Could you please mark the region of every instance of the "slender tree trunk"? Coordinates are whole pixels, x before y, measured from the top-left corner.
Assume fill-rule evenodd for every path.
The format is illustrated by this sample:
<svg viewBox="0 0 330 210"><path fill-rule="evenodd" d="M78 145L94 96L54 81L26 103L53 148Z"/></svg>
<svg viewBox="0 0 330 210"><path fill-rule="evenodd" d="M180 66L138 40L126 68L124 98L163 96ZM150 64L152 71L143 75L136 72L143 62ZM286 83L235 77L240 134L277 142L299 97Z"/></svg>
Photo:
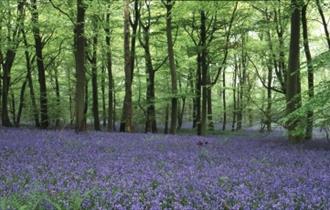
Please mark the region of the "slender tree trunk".
<svg viewBox="0 0 330 210"><path fill-rule="evenodd" d="M194 93L194 97L192 99L192 117L193 123L192 128L196 128L197 126L197 78L199 77L196 77L195 81L195 86L194 83L193 76L191 76L190 81L190 88L192 93ZM198 62L197 60L197 65L199 66ZM196 76L197 76L198 72L197 70ZM199 68L198 66L197 68Z"/></svg>
<svg viewBox="0 0 330 210"><path fill-rule="evenodd" d="M223 131L226 130L227 118L227 113L226 96L226 77L225 68L223 71L222 77L223 76L222 84L223 90L222 88L222 93L223 109L223 122L222 129Z"/></svg>
<svg viewBox="0 0 330 210"><path fill-rule="evenodd" d="M307 63L308 84L308 94L310 101L314 96L314 76L313 69L312 58L309 45L308 28L308 24L306 14L308 5L307 4L302 7L302 22L303 36L304 50ZM313 129L313 110L309 109L307 113L307 122L305 134L305 139L310 140L308 139L312 139Z"/></svg>
<svg viewBox="0 0 330 210"><path fill-rule="evenodd" d="M98 22L97 17L93 17L93 30L95 34L94 34L92 42L93 47L92 45L93 50L91 62L92 66L92 93L93 105L92 110L93 108L94 128L96 130L100 130L99 108L98 97L98 85L97 76L98 78L97 69L97 55L98 35Z"/></svg>
<svg viewBox="0 0 330 210"><path fill-rule="evenodd" d="M12 125L12 124L9 117L8 106L8 99L10 84L11 77L10 76L11 69L16 53L14 50L10 49L7 52L5 61L3 64L3 75L2 79L3 83L2 92L2 112L1 110L2 118L1 116L2 122L2 126L9 127L13 126Z"/></svg>
<svg viewBox="0 0 330 210"><path fill-rule="evenodd" d="M237 83L236 94L236 129L237 131L241 129L242 117L242 83L241 85L242 79L242 57L239 61L238 67L237 80L238 85Z"/></svg>
<svg viewBox="0 0 330 210"><path fill-rule="evenodd" d="M272 84L272 75L273 73L271 65L268 64L267 80L268 84L267 93L267 100L266 117L266 121L267 131L270 132L271 132L272 128L272 92L271 88Z"/></svg>
<svg viewBox="0 0 330 210"><path fill-rule="evenodd" d="M182 99L182 104L180 114L178 121L178 129L181 129L182 127L183 122L184 118L184 116L186 105L186 99L184 96Z"/></svg>
<svg viewBox="0 0 330 210"><path fill-rule="evenodd" d="M84 111L85 121L87 120L87 116L88 108L89 102L88 104L89 100L88 87L89 83L88 85L89 80L86 81L85 92L85 100L84 100L85 102L84 107ZM86 128L88 124L87 123L86 121Z"/></svg>
<svg viewBox="0 0 330 210"><path fill-rule="evenodd" d="M329 34L327 22L324 14L323 9L321 5L320 0L316 0L317 7L320 15L321 17L322 22L324 29L326 39L328 46L329 50L330 48L330 36Z"/></svg>
<svg viewBox="0 0 330 210"><path fill-rule="evenodd" d="M40 33L39 22L39 17L36 0L31 0L32 14L32 21L33 27L32 29L34 37L36 54L38 71L38 79L40 88L40 110L41 122L40 124L43 129L47 128L49 124L48 116L47 93L46 81L45 72L45 68L44 64L42 48L43 48L42 38Z"/></svg>
<svg viewBox="0 0 330 210"><path fill-rule="evenodd" d="M201 51L200 63L201 69L201 73L202 93L202 97L201 118L201 133L198 135L206 135L207 121L207 113L208 93L208 89L207 84L208 78L208 69L206 61L207 56L206 41L206 17L205 12L206 11L202 10L200 11L201 19L200 31Z"/></svg>
<svg viewBox="0 0 330 210"><path fill-rule="evenodd" d="M197 63L196 80L195 100L196 106L195 104L195 109L196 115L195 113L196 119L195 118L197 129L197 134L200 135L201 135L201 98L202 79L201 74L201 64L200 66L201 60L201 55L202 54L198 53L197 58Z"/></svg>
<svg viewBox="0 0 330 210"><path fill-rule="evenodd" d="M117 117L116 102L116 97L115 86L113 86L113 131L116 131L117 130L116 125Z"/></svg>
<svg viewBox="0 0 330 210"><path fill-rule="evenodd" d="M102 66L102 70L101 75L102 73L101 81L101 85L102 101L102 126L105 127L106 127L106 119L107 121L106 109L105 88L105 68L106 67Z"/></svg>
<svg viewBox="0 0 330 210"><path fill-rule="evenodd" d="M72 126L74 123L74 118L73 103L72 96L73 92L71 80L71 73L68 69L66 72L67 76L68 95L69 105L69 124Z"/></svg>
<svg viewBox="0 0 330 210"><path fill-rule="evenodd" d="M169 130L169 106L167 103L165 110L165 121L164 130L164 134L168 134Z"/></svg>
<svg viewBox="0 0 330 210"><path fill-rule="evenodd" d="M178 114L178 130L180 130L182 126L183 122L184 115L185 111L186 103L186 98L187 97L183 96L180 98L182 99L182 103L181 108ZM191 79L191 74L189 73L187 81L187 88L189 88L189 84ZM179 78L179 82L180 92L182 92L182 86L181 75Z"/></svg>
<svg viewBox="0 0 330 210"><path fill-rule="evenodd" d="M85 94L86 86L85 63L85 18L86 6L83 0L77 0L77 18L74 31L75 37L75 55L76 73L75 108L75 115L76 121L75 128L76 132L84 131L88 128L86 127L85 106L85 102L86 92Z"/></svg>
<svg viewBox="0 0 330 210"><path fill-rule="evenodd" d="M177 125L178 106L177 91L177 83L176 66L175 62L173 45L172 28L172 9L174 4L174 0L166 0L166 5L165 5L167 10L166 17L166 32L167 40L168 56L170 69L171 79L171 88L172 92L171 107L171 116L170 127L170 131L171 135L176 133Z"/></svg>
<svg viewBox="0 0 330 210"><path fill-rule="evenodd" d="M39 114L37 105L35 95L33 84L32 75L32 70L31 57L28 49L29 45L27 41L26 34L24 29L22 29L23 41L24 41L25 49L25 56L27 71L27 78L30 92L32 111L33 109L33 115L36 127L40 127Z"/></svg>
<svg viewBox="0 0 330 210"><path fill-rule="evenodd" d="M292 12L291 17L291 25L290 46L288 67L286 95L287 99L287 115L292 113L301 106L300 81L300 60L299 58L300 54L299 50L300 36L300 2L297 0L291 0L291 8ZM290 141L298 143L303 140L303 136L300 130L301 124L300 119L289 119L287 127L288 127L288 137Z"/></svg>
<svg viewBox="0 0 330 210"><path fill-rule="evenodd" d="M279 53L278 54L279 58L278 60L276 54L273 50L273 46L271 41L269 46L271 51L273 55L273 60L275 72L281 86L281 88L284 94L286 93L286 89L287 73L285 58L285 52L284 33L285 29L282 18L283 20L282 14L280 6L276 12L275 10L275 22L278 41L279 45L278 49ZM269 22L270 18L268 13L266 17ZM280 0L279 3L281 4ZM270 39L271 40L271 36Z"/></svg>
<svg viewBox="0 0 330 210"><path fill-rule="evenodd" d="M213 118L212 113L213 115L212 106L212 89L209 87L207 90L208 95L207 104L207 112L208 128L211 130L215 129L214 128ZM208 73L207 78L207 84L210 84L210 76Z"/></svg>
<svg viewBox="0 0 330 210"><path fill-rule="evenodd" d="M111 45L111 41L110 22L110 13L107 13L106 16L106 25L105 30L106 36L105 40L106 44L106 51L107 63L108 83L108 121L107 130L109 131L113 131L114 129L114 108L114 92L113 88L114 88L113 82L112 65L112 60Z"/></svg>
<svg viewBox="0 0 330 210"><path fill-rule="evenodd" d="M60 110L61 108L61 102L60 87L58 75L58 69L56 68L54 69L55 75L54 74L55 78L55 86L56 102L57 110ZM60 113L62 112L58 111L60 112L56 114L55 127L58 128L59 128L60 124Z"/></svg>
<svg viewBox="0 0 330 210"><path fill-rule="evenodd" d="M235 56L235 66L233 74L233 109L232 126L232 131L235 131L236 122L237 110L237 101L236 97L237 93L236 95L237 89L237 73L238 69L237 60Z"/></svg>
<svg viewBox="0 0 330 210"><path fill-rule="evenodd" d="M265 127L267 123L267 115L266 111L267 111L265 107L266 107L267 103L266 95L267 89L265 89L263 88L261 92L261 101L262 101L261 105L261 109L263 113L263 114L260 120L260 130L259 130L262 134L265 130ZM267 74L263 74L262 77L263 81L266 81Z"/></svg>
<svg viewBox="0 0 330 210"><path fill-rule="evenodd" d="M186 109L186 96L182 96L182 104L178 119L178 130L180 130L182 126L184 118L184 114ZM188 89L191 82L190 81L192 80L192 76L190 72L188 75L187 84L187 89ZM179 82L180 89L182 92L181 88L182 90L181 76Z"/></svg>
<svg viewBox="0 0 330 210"><path fill-rule="evenodd" d="M267 76L267 99L266 117L266 121L267 131L270 132L271 132L272 128L272 89L271 89L273 81L273 65L271 65L273 57L273 48L270 30L268 30L267 33L268 43L270 51L270 54L268 59L267 68L268 69Z"/></svg>
<svg viewBox="0 0 330 210"><path fill-rule="evenodd" d="M247 56L245 48L246 38L244 34L242 37L242 50L240 62L239 85L239 89L238 98L239 100L237 114L237 130L241 130L242 129L243 121L243 112L245 112L245 103L244 96L246 89L246 77L247 65L247 61L246 63Z"/></svg>
<svg viewBox="0 0 330 210"><path fill-rule="evenodd" d="M12 89L10 90L11 98L10 96L11 102L11 106L12 120L15 126L16 124L16 106L15 95Z"/></svg>
<svg viewBox="0 0 330 210"><path fill-rule="evenodd" d="M18 127L20 126L20 122L22 113L25 103L24 99L25 95L26 84L27 84L28 79L27 76L23 83L20 91L19 104L18 110L15 122L15 126Z"/></svg>

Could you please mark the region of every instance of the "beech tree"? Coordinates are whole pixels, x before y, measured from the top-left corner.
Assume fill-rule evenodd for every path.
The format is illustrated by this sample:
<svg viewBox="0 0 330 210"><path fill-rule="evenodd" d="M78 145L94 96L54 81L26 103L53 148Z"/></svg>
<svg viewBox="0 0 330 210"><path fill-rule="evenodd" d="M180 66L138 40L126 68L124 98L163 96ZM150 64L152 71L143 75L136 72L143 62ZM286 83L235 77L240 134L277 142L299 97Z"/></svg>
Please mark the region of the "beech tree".
<svg viewBox="0 0 330 210"><path fill-rule="evenodd" d="M313 99L314 95L314 72L311 53L310 51L309 40L308 29L307 14L307 10L309 2L305 4L304 4L302 8L302 12L301 16L303 33L303 38L304 50L307 63L307 71L308 77L307 75L308 83L308 95L310 100ZM313 130L313 110L309 110L307 113L307 118L306 129L305 138L309 140L310 139L312 138Z"/></svg>
<svg viewBox="0 0 330 210"><path fill-rule="evenodd" d="M76 78L75 101L75 120L76 122L75 127L76 131L84 131L87 129L86 124L85 108L86 92L85 93L86 87L85 62L85 45L86 41L85 36L85 20L86 6L84 0L77 0L76 4L77 8L77 13L74 31L75 58L76 74Z"/></svg>
<svg viewBox="0 0 330 210"><path fill-rule="evenodd" d="M172 10L175 3L175 1L173 0L167 0L162 2L165 6L166 10L166 32L167 42L168 58L170 70L171 80L171 89L172 93L171 104L171 108L170 129L170 133L175 135L177 127L178 111L178 107L177 90L178 92L177 83L177 77L175 60L174 53L174 47L172 31Z"/></svg>
<svg viewBox="0 0 330 210"><path fill-rule="evenodd" d="M300 70L300 40L301 6L301 2L298 0L291 0L291 11L292 9L291 19L290 48L289 53L288 70L286 84L287 84L286 91L287 109L287 113L291 114L301 106L301 93ZM294 118L290 118L287 125L288 129L288 137L290 141L295 142L300 142L303 138L303 134L299 128L301 125L301 119Z"/></svg>
<svg viewBox="0 0 330 210"><path fill-rule="evenodd" d="M48 106L46 80L45 71L45 67L43 55L43 47L44 43L43 43L41 34L39 26L39 17L37 5L37 1L36 0L32 0L31 3L32 25L33 25L32 29L34 37L35 45L36 56L38 71L38 76L40 95L40 112L41 120L40 124L41 128L47 128L49 124L48 119Z"/></svg>
<svg viewBox="0 0 330 210"><path fill-rule="evenodd" d="M24 8L25 1L17 1L17 14L16 21L13 16L9 6L5 9L8 9L7 13L8 15L6 19L7 20L6 24L11 25L15 25L11 28L9 28L6 36L7 38L7 48L2 49L0 55L0 59L3 73L2 76L2 95L1 93L2 98L1 103L2 101L1 117L2 121L2 125L8 127L12 126L12 122L10 121L8 109L8 99L9 91L11 83L11 71L16 55L18 47L19 48L21 27L25 17L25 12L24 14L25 6Z"/></svg>

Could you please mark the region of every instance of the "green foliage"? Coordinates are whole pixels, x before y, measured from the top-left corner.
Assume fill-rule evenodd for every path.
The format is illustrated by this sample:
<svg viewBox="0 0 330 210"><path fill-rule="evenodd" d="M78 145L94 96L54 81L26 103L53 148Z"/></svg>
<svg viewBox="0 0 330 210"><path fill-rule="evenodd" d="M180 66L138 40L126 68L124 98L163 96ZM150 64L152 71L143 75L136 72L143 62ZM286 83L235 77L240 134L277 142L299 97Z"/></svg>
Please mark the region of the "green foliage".
<svg viewBox="0 0 330 210"><path fill-rule="evenodd" d="M155 75L155 100L157 124L164 124L165 111L172 97L177 97L181 106L184 98L186 104L183 122L191 122L193 117L193 102L196 98L196 86L197 54L203 50L207 51L208 74L213 82L220 67L222 71L217 82L213 86L205 85L212 88L213 123L223 122L224 107L221 92L226 91L226 102L227 122L229 126L238 110L238 104L242 102L243 126L248 126L248 118L251 117L254 125L264 120L267 110L267 89L260 81L267 83L268 66L272 68L272 88L281 89L279 77L276 72L279 68L279 62L283 60L283 67L287 68L289 40L290 1L268 1L267 3L256 1L239 1L228 43L226 37L230 20L236 1L176 1L172 10L174 50L178 78L179 90L175 95L171 91L168 61L163 59L167 58L166 27L166 10L161 1L150 1L150 52L154 68L159 67ZM69 0L51 0L59 8L55 8L47 1L38 1L39 25L44 44L43 51L47 82L48 112L52 127L58 119L63 127L70 123L74 114L75 71L73 30L76 13L76 2ZM106 14L110 13L112 68L114 85L116 120L120 121L125 90L124 84L123 13L123 2L108 0L85 0L86 10L85 36L87 45L86 54L90 58L92 38L98 34L97 65L100 113L106 118L108 103L107 46L105 42ZM286 103L284 94L272 90L271 109L270 114L273 122L285 125L288 117L298 118L305 115L308 110L314 110L315 126L323 127L329 124L330 118L326 112L329 107L329 90L328 80L330 64L330 51L318 54L325 49L323 27L316 21L308 21L310 43L312 51L315 82L315 97L310 101L307 96L307 77L306 64L303 54L301 54L301 75L303 98L303 107L287 117L284 116ZM11 121L16 117L20 100L19 95L26 76L26 68L25 51L30 54L32 66L32 77L37 109L39 113L39 92L38 77L31 17L31 12L28 7L25 11L23 28L26 33L27 46L25 46L20 33L19 44L11 72L11 83L8 108ZM145 110L151 104L146 100L147 78L145 67L144 49L136 39L136 58L133 83L133 122L144 127L146 114ZM12 38L14 30L17 25L17 1L0 1L0 57L5 58L7 50L16 45ZM32 124L34 119L30 89L28 84L25 91L21 124ZM212 38L205 49L198 45L200 25L200 9L206 11L208 36ZM91 65L87 57L86 66L88 85L87 122L92 123L92 110ZM242 87L242 51L246 52L257 67L259 76L251 62L246 61L246 82ZM308 9L308 19L319 20L319 15L315 3L310 2ZM139 1L140 5L141 22L147 23L149 15L145 1ZM328 5L325 1L321 1L326 17L329 16ZM102 103L101 80L104 80L104 93L105 111ZM96 17L99 24L97 34L93 24ZM56 77L58 80L60 96L56 95ZM226 62L223 62L227 46L229 50ZM223 86L222 72L225 73L225 86ZM237 97L243 89L242 101ZM209 134L216 134L220 132L216 129ZM279 40L279 30L284 38ZM139 28L137 38L141 37ZM235 70L238 77L234 80ZM4 71L1 65L0 74ZM189 128L189 132L196 131ZM234 69L237 63L238 69ZM237 103L235 108L234 99Z"/></svg>
<svg viewBox="0 0 330 210"><path fill-rule="evenodd" d="M0 198L0 209L6 209L29 210L43 210L47 209L58 210L64 210L69 208L71 210L79 210L86 209L83 205L84 199L90 200L92 195L88 192L83 195L77 192L74 192L69 195L60 194L54 195L56 194L52 194L37 192L31 193L23 197L16 195L12 195L8 197L4 197ZM63 201L68 200L67 204ZM92 201L89 205L93 205ZM91 208L90 206L86 208Z"/></svg>

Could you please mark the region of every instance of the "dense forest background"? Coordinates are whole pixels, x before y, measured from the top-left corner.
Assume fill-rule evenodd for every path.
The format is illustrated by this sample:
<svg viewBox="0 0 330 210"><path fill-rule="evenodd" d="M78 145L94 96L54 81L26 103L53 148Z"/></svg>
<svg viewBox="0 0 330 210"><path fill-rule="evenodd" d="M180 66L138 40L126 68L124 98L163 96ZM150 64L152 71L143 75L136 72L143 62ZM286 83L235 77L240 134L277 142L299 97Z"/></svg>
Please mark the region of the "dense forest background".
<svg viewBox="0 0 330 210"><path fill-rule="evenodd" d="M214 131L237 131L245 127L258 126L263 131L271 131L274 126L282 126L288 129L289 139L296 142L312 138L313 127L327 129L330 124L329 106L330 90L329 69L330 60L329 11L330 3L322 0L305 0L243 1L184 1L164 0L160 1L136 0L113 1L109 0L2 0L0 4L0 71L1 115L2 127L32 125L43 129L74 127L78 132L88 129L132 132L137 131L175 133L183 129L193 130L199 135L205 135Z"/></svg>

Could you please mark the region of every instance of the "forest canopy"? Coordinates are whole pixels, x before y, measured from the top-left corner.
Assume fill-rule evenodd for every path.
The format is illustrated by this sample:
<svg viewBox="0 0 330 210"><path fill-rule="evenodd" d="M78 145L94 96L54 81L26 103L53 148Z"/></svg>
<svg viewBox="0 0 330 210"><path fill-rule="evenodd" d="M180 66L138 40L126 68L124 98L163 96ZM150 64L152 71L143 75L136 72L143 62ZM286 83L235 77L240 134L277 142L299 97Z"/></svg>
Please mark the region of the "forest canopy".
<svg viewBox="0 0 330 210"><path fill-rule="evenodd" d="M327 131L330 125L329 105L330 89L329 70L330 66L329 3L324 0L227 1L125 0L121 1L103 0L4 0L0 2L0 71L1 77L0 90L1 122L4 127L34 126L42 129L74 127L78 132L89 129L130 132L161 132L174 134L185 129L203 136L218 131L236 131L249 127L257 126L262 131L269 131L278 126L287 128L289 141L298 142L312 138L313 128L321 128Z"/></svg>

